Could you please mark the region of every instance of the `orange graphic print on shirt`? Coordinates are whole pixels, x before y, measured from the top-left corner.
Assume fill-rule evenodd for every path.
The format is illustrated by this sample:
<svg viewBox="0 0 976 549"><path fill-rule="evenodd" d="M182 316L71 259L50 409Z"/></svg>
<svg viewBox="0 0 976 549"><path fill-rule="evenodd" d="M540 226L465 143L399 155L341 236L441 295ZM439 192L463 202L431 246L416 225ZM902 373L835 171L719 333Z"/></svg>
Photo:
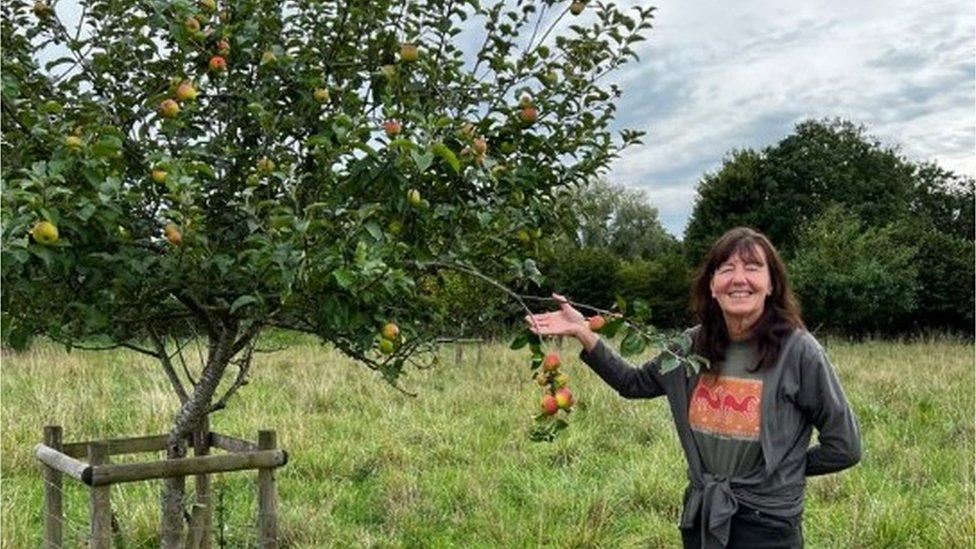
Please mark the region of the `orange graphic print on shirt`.
<svg viewBox="0 0 976 549"><path fill-rule="evenodd" d="M702 374L693 393L689 413L690 425L693 430L717 436L743 440L758 440L760 424L762 380Z"/></svg>

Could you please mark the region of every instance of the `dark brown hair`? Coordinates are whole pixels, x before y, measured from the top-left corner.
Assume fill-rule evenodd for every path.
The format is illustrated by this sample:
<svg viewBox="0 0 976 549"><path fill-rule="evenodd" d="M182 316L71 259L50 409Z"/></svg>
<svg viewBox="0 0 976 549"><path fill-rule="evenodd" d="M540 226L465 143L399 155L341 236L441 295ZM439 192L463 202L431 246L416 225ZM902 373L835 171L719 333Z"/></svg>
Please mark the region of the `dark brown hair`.
<svg viewBox="0 0 976 549"><path fill-rule="evenodd" d="M785 339L797 328L804 328L799 305L790 288L786 266L775 248L764 234L747 227L737 227L728 231L715 242L704 261L699 267L692 287L691 306L701 327L695 338L695 352L709 359L713 364L724 359L730 339L723 314L717 302L711 295L710 283L716 270L736 252L746 261L755 259L755 250L757 246L764 251L770 276L772 294L766 297L762 314L750 332L757 342L760 359L753 371L773 366Z"/></svg>

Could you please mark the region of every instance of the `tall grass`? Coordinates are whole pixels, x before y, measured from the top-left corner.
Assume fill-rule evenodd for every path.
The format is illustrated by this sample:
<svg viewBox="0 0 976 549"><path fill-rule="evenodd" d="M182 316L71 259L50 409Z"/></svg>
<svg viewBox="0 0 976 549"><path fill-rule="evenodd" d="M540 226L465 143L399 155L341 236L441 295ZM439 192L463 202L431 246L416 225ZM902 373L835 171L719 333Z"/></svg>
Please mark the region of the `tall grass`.
<svg viewBox="0 0 976 549"><path fill-rule="evenodd" d="M573 356L578 346L567 344L564 354L579 403L568 428L553 444L528 441L539 390L530 379L526 353L495 344L485 347L479 361L471 348L459 364L451 348L444 349L441 365L432 371L409 371L402 384L420 395L413 399L390 388L370 372L329 349L301 341L281 352L258 356L252 382L212 421L214 430L254 440L260 428L274 428L291 461L278 472L280 531L284 547L672 547L681 544L676 526L685 479L684 463L665 400L624 401ZM804 530L808 547L972 547L974 536L974 363L971 343L934 338L912 342L828 342L828 350L861 422L865 460L853 470L809 480ZM42 480L31 452L45 424L62 424L66 441L167 432L176 402L157 364L132 352L66 352L44 343L24 354L5 354L2 367L2 545L13 548L39 547L42 534ZM254 546L255 474L230 472L215 479L220 530L214 534L227 547ZM157 547L159 482L116 486L111 497L119 523L118 547ZM84 547L87 528L87 490L66 479L66 547Z"/></svg>

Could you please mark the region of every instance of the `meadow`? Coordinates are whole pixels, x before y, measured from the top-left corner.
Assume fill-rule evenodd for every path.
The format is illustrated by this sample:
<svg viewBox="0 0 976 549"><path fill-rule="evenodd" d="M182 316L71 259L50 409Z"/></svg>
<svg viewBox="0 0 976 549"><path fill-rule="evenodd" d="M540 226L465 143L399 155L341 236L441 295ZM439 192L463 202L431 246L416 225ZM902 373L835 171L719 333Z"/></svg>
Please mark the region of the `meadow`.
<svg viewBox="0 0 976 549"><path fill-rule="evenodd" d="M458 362L451 346L443 347L441 364L432 370L410 370L401 382L416 398L397 392L370 371L327 347L299 339L282 351L257 356L251 382L212 421L212 430L254 440L258 429L274 428L291 461L278 472L279 528L283 547L680 547L676 525L686 477L684 463L664 399L631 401L619 397L578 359L576 342L566 342L563 355L579 405L569 418L570 426L551 444L529 441L540 390L529 377L527 350L511 351L503 342L484 345L479 357L472 346ZM825 345L860 420L864 446L863 462L848 472L808 480L804 527L808 548L972 547L974 538L974 354L972 342L935 337L901 342L825 340ZM130 351L85 352L42 343L21 354L5 352L2 358L2 546L12 548L39 547L42 534L42 480L31 452L45 424L62 424L66 441L165 433L177 403L157 363ZM215 478L215 547L254 547L256 495L254 474L230 473ZM159 482L113 487L112 501L118 524L116 547L157 547ZM66 478L65 547L85 547L88 522L87 490Z"/></svg>

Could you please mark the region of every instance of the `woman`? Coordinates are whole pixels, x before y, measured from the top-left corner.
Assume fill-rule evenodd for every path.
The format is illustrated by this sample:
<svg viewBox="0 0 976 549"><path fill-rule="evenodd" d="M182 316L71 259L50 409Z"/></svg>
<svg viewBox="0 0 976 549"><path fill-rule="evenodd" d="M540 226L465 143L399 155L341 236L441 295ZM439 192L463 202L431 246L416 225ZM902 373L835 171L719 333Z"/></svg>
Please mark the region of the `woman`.
<svg viewBox="0 0 976 549"><path fill-rule="evenodd" d="M583 316L556 293L561 310L525 317L532 331L540 335L571 335L582 343L581 359L626 399L667 396L688 466L689 485L686 489L680 527L685 547L803 547L802 516L806 477L839 471L858 463L861 454L860 435L855 417L823 348L804 327L780 255L764 235L749 228L734 228L717 240L698 272L692 290L692 306L700 324L687 332L692 338L694 352L711 360L711 367L688 377L682 367L661 375L661 355L639 368L632 367L590 330ZM813 427L817 427L819 444L809 447Z"/></svg>

